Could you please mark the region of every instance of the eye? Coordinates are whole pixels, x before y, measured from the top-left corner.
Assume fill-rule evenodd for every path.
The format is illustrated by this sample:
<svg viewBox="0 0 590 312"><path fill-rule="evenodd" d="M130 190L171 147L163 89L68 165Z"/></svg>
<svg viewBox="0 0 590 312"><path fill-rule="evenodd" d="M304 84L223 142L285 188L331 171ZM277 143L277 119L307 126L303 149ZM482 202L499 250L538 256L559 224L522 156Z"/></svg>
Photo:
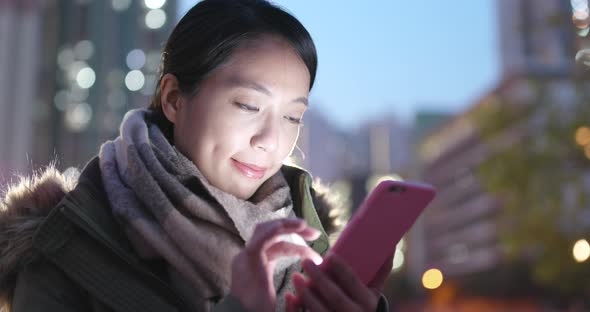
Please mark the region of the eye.
<svg viewBox="0 0 590 312"><path fill-rule="evenodd" d="M259 108L253 105L246 104L237 102L235 102L235 105L241 109L248 112L258 112L259 110Z"/></svg>
<svg viewBox="0 0 590 312"><path fill-rule="evenodd" d="M294 124L301 125L302 123L302 118L299 118L288 116L283 117L290 122Z"/></svg>

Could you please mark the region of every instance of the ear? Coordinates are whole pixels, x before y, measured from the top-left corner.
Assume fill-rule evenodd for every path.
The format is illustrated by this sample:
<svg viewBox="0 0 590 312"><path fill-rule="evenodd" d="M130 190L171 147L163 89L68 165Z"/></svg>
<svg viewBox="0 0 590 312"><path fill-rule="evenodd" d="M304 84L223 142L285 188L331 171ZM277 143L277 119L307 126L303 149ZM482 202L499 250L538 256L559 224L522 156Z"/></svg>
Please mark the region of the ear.
<svg viewBox="0 0 590 312"><path fill-rule="evenodd" d="M175 124L177 121L179 115L179 111L182 105L182 98L178 83L178 80L173 74L167 73L162 78L160 82L160 98L162 109L164 114L171 123Z"/></svg>

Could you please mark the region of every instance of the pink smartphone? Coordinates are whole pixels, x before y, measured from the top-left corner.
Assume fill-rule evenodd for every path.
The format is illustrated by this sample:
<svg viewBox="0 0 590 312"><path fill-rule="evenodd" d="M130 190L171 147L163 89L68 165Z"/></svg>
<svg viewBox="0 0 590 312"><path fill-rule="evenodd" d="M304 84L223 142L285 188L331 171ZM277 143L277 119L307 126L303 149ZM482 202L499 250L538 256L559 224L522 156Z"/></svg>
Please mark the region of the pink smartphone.
<svg viewBox="0 0 590 312"><path fill-rule="evenodd" d="M382 182L373 190L354 214L329 253L335 253L351 266L352 270L356 273L365 284L369 283L386 260L395 250L396 246L403 236L411 227L422 212L435 196L435 191L432 186L425 184L387 180Z"/></svg>

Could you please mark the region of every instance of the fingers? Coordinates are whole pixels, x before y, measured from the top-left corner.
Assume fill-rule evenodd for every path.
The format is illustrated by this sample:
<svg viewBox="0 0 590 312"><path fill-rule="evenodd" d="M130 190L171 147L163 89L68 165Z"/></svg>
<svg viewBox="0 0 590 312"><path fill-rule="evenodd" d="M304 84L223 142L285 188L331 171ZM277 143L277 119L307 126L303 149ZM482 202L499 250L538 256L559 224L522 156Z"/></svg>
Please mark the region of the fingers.
<svg viewBox="0 0 590 312"><path fill-rule="evenodd" d="M300 307L296 296L293 294L289 292L285 294L286 306L286 312L295 312L299 311Z"/></svg>
<svg viewBox="0 0 590 312"><path fill-rule="evenodd" d="M301 300L301 305L312 311L324 311L329 307L337 311L373 311L377 307L378 301L378 294L363 284L348 265L336 255L330 255L322 265L316 266L309 260L303 261L303 267L308 276L306 281L302 275L297 273L293 275L292 279L298 295L297 299Z"/></svg>
<svg viewBox="0 0 590 312"><path fill-rule="evenodd" d="M259 224L256 228L251 238L244 249L234 257L232 264L232 279L230 292L252 311L259 311L261 306L268 307L274 306L276 296L273 281L273 273L276 260L279 256L297 256L314 261L322 261L322 257L306 245L302 246L283 241L281 235L288 234L297 234L304 239L310 240L318 238L321 233L307 225L302 219L281 219Z"/></svg>
<svg viewBox="0 0 590 312"><path fill-rule="evenodd" d="M292 277L293 283L297 291L299 297L302 303L309 311L320 312L329 310L322 302L320 298L313 292L311 290L309 286L303 277L300 273L294 273Z"/></svg>
<svg viewBox="0 0 590 312"><path fill-rule="evenodd" d="M306 227L299 231L295 232L296 234L300 235L303 239L307 241L311 241L315 240L320 237L321 233L320 231L308 225L306 225Z"/></svg>
<svg viewBox="0 0 590 312"><path fill-rule="evenodd" d="M337 311L360 310L360 307L346 295L341 288L336 285L329 277L326 273L321 270L313 263L309 261L303 261L303 267L308 276L311 281L313 289L319 294L323 301L323 302L330 303L329 305L332 309Z"/></svg>
<svg viewBox="0 0 590 312"><path fill-rule="evenodd" d="M268 258L268 261L273 261L280 257L290 256L294 256L299 257L303 260L308 259L318 264L323 262L323 258L314 250L307 246L296 245L292 243L282 241L274 244L265 252Z"/></svg>
<svg viewBox="0 0 590 312"><path fill-rule="evenodd" d="M264 251L272 245L281 239L280 235L285 234L296 233L300 235L305 239L312 240L316 238L320 235L319 231L307 225L303 220L297 219L280 219L260 224L257 226L250 240L246 245L246 249L253 251Z"/></svg>
<svg viewBox="0 0 590 312"><path fill-rule="evenodd" d="M365 286L348 265L335 254L331 254L320 267L325 272L341 287L348 297L353 298L360 305L365 307L374 305L376 299L375 294L370 289Z"/></svg>

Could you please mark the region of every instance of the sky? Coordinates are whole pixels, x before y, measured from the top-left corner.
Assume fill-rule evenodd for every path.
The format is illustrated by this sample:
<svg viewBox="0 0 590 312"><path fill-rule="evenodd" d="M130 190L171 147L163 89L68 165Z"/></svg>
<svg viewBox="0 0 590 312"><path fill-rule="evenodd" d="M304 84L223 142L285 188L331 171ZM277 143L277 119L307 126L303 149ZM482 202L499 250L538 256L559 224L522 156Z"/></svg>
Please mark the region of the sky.
<svg viewBox="0 0 590 312"><path fill-rule="evenodd" d="M310 96L310 109L318 112L336 127L344 129L356 127L369 120L391 115L403 123L411 123L417 111L431 111L457 113L463 111L497 83L499 75L499 60L497 42L497 22L495 0L456 0L450 4L446 1L369 0L365 1L341 0L277 0L276 3L298 18L311 34L318 51L319 64L316 82ZM197 1L180 0L179 11L181 15Z"/></svg>

